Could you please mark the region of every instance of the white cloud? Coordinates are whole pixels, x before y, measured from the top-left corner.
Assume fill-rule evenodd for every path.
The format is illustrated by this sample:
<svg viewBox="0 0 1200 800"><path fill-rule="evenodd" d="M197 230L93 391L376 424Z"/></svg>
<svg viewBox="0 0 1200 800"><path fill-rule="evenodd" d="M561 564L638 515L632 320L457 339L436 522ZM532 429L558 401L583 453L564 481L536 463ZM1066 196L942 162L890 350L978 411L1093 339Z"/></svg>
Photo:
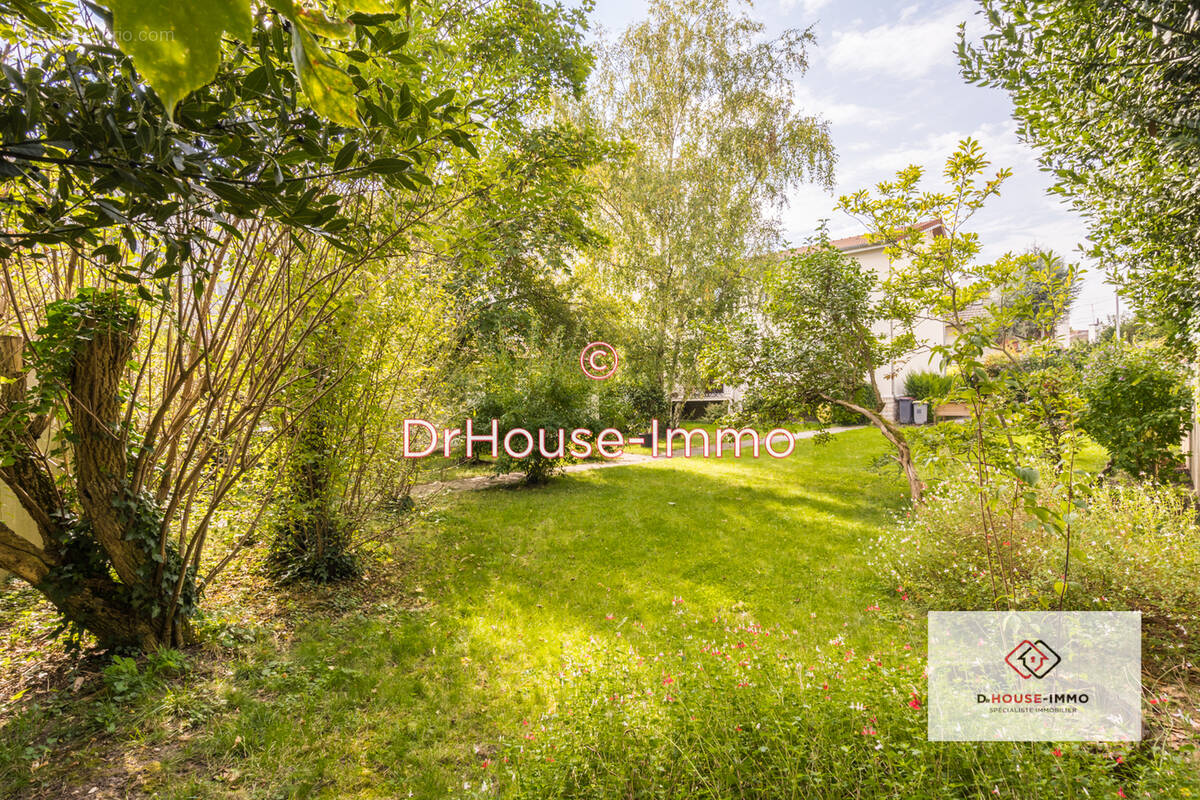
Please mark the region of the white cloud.
<svg viewBox="0 0 1200 800"><path fill-rule="evenodd" d="M805 15L813 15L815 14L830 4L831 0L779 0L780 11L789 12L798 7L800 8Z"/></svg>
<svg viewBox="0 0 1200 800"><path fill-rule="evenodd" d="M1007 166L1020 176L1038 173L1035 154L1028 146L1020 142L1012 121L999 123L985 123L970 131L953 130L930 135L919 141L911 141L876 149L863 147L861 141L852 148L855 158L845 160L839 179L842 183L866 184L893 177L897 171L911 164L923 167L929 181L939 180L945 160L957 147L959 142L968 137L977 140L991 162L990 173Z"/></svg>
<svg viewBox="0 0 1200 800"><path fill-rule="evenodd" d="M879 128L894 122L899 118L893 111L843 100L812 92L807 86L799 85L794 87L794 100L796 108L802 113L816 115L829 122L836 128L843 126L861 126L867 128Z"/></svg>
<svg viewBox="0 0 1200 800"><path fill-rule="evenodd" d="M830 69L876 74L907 79L924 77L940 67L958 68L954 50L959 24L973 15L973 5L957 3L925 19L909 10L902 16L903 21L886 23L869 29L859 29L835 33L826 56Z"/></svg>

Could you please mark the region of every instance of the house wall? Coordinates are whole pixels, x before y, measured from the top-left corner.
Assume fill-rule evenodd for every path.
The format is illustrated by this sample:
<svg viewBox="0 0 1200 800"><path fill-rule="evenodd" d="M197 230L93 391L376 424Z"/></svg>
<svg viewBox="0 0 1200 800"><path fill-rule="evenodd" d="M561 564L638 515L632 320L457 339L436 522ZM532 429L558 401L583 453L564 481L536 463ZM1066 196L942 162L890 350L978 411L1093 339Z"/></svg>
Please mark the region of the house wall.
<svg viewBox="0 0 1200 800"><path fill-rule="evenodd" d="M19 335L0 334L0 374L14 380L3 385L0 389L5 403L21 396L23 392L16 380L20 379L31 380L25 373L22 364L21 357L24 341ZM42 546L41 536L34 521L21 505L12 489L0 480L0 520L16 534L40 547ZM43 443L48 442L50 434L49 427L43 434ZM0 581L8 576L8 571L0 569Z"/></svg>
<svg viewBox="0 0 1200 800"><path fill-rule="evenodd" d="M904 379L908 373L918 371L940 371L940 358L930 351L930 346L942 344L945 335L943 322L933 320L920 320L914 328L914 334L921 344L920 348L902 360L876 370L875 380L884 401L887 414L894 416L895 398L904 396ZM872 269L881 280L887 277L892 266L882 247L846 251L846 254L856 259L864 266ZM881 321L873 327L875 333L890 336L895 325L890 321Z"/></svg>
<svg viewBox="0 0 1200 800"><path fill-rule="evenodd" d="M0 520L10 528L16 534L40 547L43 545L35 522L20 504L14 493L7 484L0 482ZM7 571L0 569L0 581L9 575Z"/></svg>

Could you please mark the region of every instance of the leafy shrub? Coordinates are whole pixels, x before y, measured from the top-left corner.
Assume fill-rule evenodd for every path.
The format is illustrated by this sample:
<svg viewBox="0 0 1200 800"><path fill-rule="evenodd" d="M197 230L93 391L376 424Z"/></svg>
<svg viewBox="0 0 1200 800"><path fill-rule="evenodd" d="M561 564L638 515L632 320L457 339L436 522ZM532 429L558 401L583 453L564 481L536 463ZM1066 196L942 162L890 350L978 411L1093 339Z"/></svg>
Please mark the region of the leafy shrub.
<svg viewBox="0 0 1200 800"><path fill-rule="evenodd" d="M669 414L669 402L666 394L661 387L651 381L640 379L633 379L628 381L605 382L600 397L600 420L605 427L613 427L628 433L640 433L650 429L652 419L664 420Z"/></svg>
<svg viewBox="0 0 1200 800"><path fill-rule="evenodd" d="M715 401L707 403L694 418L701 423L716 423L724 417L727 412L728 404L724 401Z"/></svg>
<svg viewBox="0 0 1200 800"><path fill-rule="evenodd" d="M866 418L862 415L838 405L831 403L830 410L831 422L835 425L841 426L860 425L868 423ZM852 402L862 407L873 409L877 407L878 401L870 384L865 382L853 393Z"/></svg>
<svg viewBox="0 0 1200 800"><path fill-rule="evenodd" d="M906 375L904 381L904 393L915 400L924 401L933 398L943 398L953 390L955 382L952 377L933 371L913 371Z"/></svg>
<svg viewBox="0 0 1200 800"><path fill-rule="evenodd" d="M682 614L659 628L631 625L625 638L594 637L563 660L547 711L515 727L503 740L498 754L480 763L489 779L499 779L500 795L522 799L701 798L939 798L989 797L1002 786L1004 796L1053 797L1067 784L1089 797L1142 797L1147 792L1179 797L1200 789L1200 779L1182 758L1141 744L1121 745L929 742L926 733L924 661L917 642L876 652L858 652L840 635L817 647L797 645L808 639L780 626L765 627L743 617L701 619Z"/></svg>
<svg viewBox="0 0 1200 800"><path fill-rule="evenodd" d="M489 432L492 418L499 421L499 443L495 468L497 473L522 471L528 484L543 483L572 460L569 437L573 429L586 428L595 431L600 427L594 410L598 405L591 381L585 378L571 359L552 355L547 357L505 361L497 366L488 392L475 407L473 426L477 434ZM505 453L502 445L506 434L520 427L533 436L533 450L526 458L516 459ZM513 439L513 449L522 450L526 445L526 437L518 436ZM545 434L545 455L538 443L539 432L544 428Z"/></svg>
<svg viewBox="0 0 1200 800"><path fill-rule="evenodd" d="M1190 638L1200 617L1200 531L1192 498L1182 489L1147 484L1104 481L1090 488L1072 522L1069 570L1063 607L1074 610L1141 610L1148 644L1160 656L1179 647L1200 649ZM976 610L993 608L988 542L980 531L975 490L967 476L958 474L927 493L924 505L883 534L873 547L872 561L881 572L928 606L941 609ZM998 541L992 540L991 558L1003 567L996 570L997 580L1008 584L1000 606L1025 609L1057 608L1067 548L1063 536L1035 523L1024 509L1023 498L1012 487L1000 488L994 506L1005 521ZM1039 506L1056 507L1064 498L1061 484L1039 480L1034 488Z"/></svg>
<svg viewBox="0 0 1200 800"><path fill-rule="evenodd" d="M1161 479L1171 478L1180 460L1179 451L1181 441L1190 419L1192 400L1186 374L1163 349L1151 347L1135 347L1114 343L1097 348L1087 365L1084 375L1083 393L1088 405L1080 421L1086 431L1109 451L1113 467L1135 475L1146 475Z"/></svg>

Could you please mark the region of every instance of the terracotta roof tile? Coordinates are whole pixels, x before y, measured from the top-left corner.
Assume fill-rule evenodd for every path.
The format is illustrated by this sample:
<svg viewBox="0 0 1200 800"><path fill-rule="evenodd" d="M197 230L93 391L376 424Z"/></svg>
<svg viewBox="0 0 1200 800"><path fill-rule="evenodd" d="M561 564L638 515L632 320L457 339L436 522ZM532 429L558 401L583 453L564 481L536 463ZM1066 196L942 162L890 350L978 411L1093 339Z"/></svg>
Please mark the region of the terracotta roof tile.
<svg viewBox="0 0 1200 800"><path fill-rule="evenodd" d="M881 242L871 242L866 235L861 235L831 240L830 245L841 251L853 250L864 247L881 248L886 245ZM935 236L940 235L945 231L941 218L935 218L915 225L915 230L919 232L932 231ZM805 252L808 248L802 247L784 251L780 255Z"/></svg>

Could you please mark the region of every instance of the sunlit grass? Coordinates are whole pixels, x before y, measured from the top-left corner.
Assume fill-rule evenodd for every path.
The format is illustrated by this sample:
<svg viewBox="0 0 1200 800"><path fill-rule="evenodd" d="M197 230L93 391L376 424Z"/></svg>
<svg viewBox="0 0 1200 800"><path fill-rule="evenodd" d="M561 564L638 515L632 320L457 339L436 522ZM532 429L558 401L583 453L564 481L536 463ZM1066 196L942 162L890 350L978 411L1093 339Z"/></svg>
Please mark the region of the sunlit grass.
<svg viewBox="0 0 1200 800"><path fill-rule="evenodd" d="M792 459L682 459L575 474L545 487L463 493L454 497L397 548L396 557L408 565L394 604L307 626L291 653L258 652L240 668L227 701L231 710L219 716L168 766L170 797L219 796L228 790L229 774L251 796L442 796L465 780L477 779L478 764L525 719L554 705L561 663L596 637L610 642L668 622L678 601L699 615L733 614L796 628L813 643L841 633L866 640L878 634L880 613L866 608L889 601L889 591L869 575L857 555L873 532L905 504L902 488L892 470L874 473L868 467L886 445L873 431L861 431L821 447L802 441Z"/></svg>
<svg viewBox="0 0 1200 800"><path fill-rule="evenodd" d="M922 754L923 712L907 707L918 678L924 635L923 615L870 568L864 553L879 531L907 508L906 486L894 467L871 468L888 447L876 431L868 429L839 434L827 445L802 440L791 459L680 458L573 474L543 487L464 492L446 497L387 551L369 576L370 591L342 590L297 630L291 646L281 648L268 637L228 644L216 667L147 694L109 738L75 745L75 759L164 798L455 797L515 790L516 763L531 728L561 718L537 743L542 772L523 768L523 792L575 792L545 759L559 746L574 749L575 762L605 780L652 785L649 756L659 735L683 735L703 752L672 755L671 780L694 780L698 770L714 770L693 787L728 797L725 780L751 791L758 778L739 785L743 769L771 769L800 797L841 797L834 783L824 784L832 794L812 794L812 769L837 770L836 752L853 752L856 760L879 758L859 732L873 717ZM605 717L592 722L558 715L587 703L598 687L657 687L657 672L624 672L588 666L599 655L637 652L652 660L660 651L676 670L695 658L700 637L729 636L728 626L788 632L770 651L786 661L840 648L909 665L901 683L832 690L838 712L781 710L777 702L803 703L805 687L779 672L767 694L716 695L692 682L695 711L679 725L652 704L628 705L643 753L625 755L626 735ZM997 774L1007 762L1037 764L1042 785L1056 785L1057 758L1038 745L1003 751L958 744L932 752L939 766L907 776L887 764L861 767L875 785L915 786L953 776L977 788L993 776L1010 797L1023 788ZM39 785L21 770L20 748L53 723L40 711L8 724L12 745L0 761L0 788ZM1092 786L1111 786L1111 754L1082 753L1076 767ZM761 746L736 728L747 713L766 714ZM886 690L900 698L877 712L850 704ZM126 768L102 761L105 751L130 754ZM820 765L788 761L790 751L798 758L832 758ZM67 704L68 711L86 720L89 706ZM59 763L65 783L84 780Z"/></svg>

